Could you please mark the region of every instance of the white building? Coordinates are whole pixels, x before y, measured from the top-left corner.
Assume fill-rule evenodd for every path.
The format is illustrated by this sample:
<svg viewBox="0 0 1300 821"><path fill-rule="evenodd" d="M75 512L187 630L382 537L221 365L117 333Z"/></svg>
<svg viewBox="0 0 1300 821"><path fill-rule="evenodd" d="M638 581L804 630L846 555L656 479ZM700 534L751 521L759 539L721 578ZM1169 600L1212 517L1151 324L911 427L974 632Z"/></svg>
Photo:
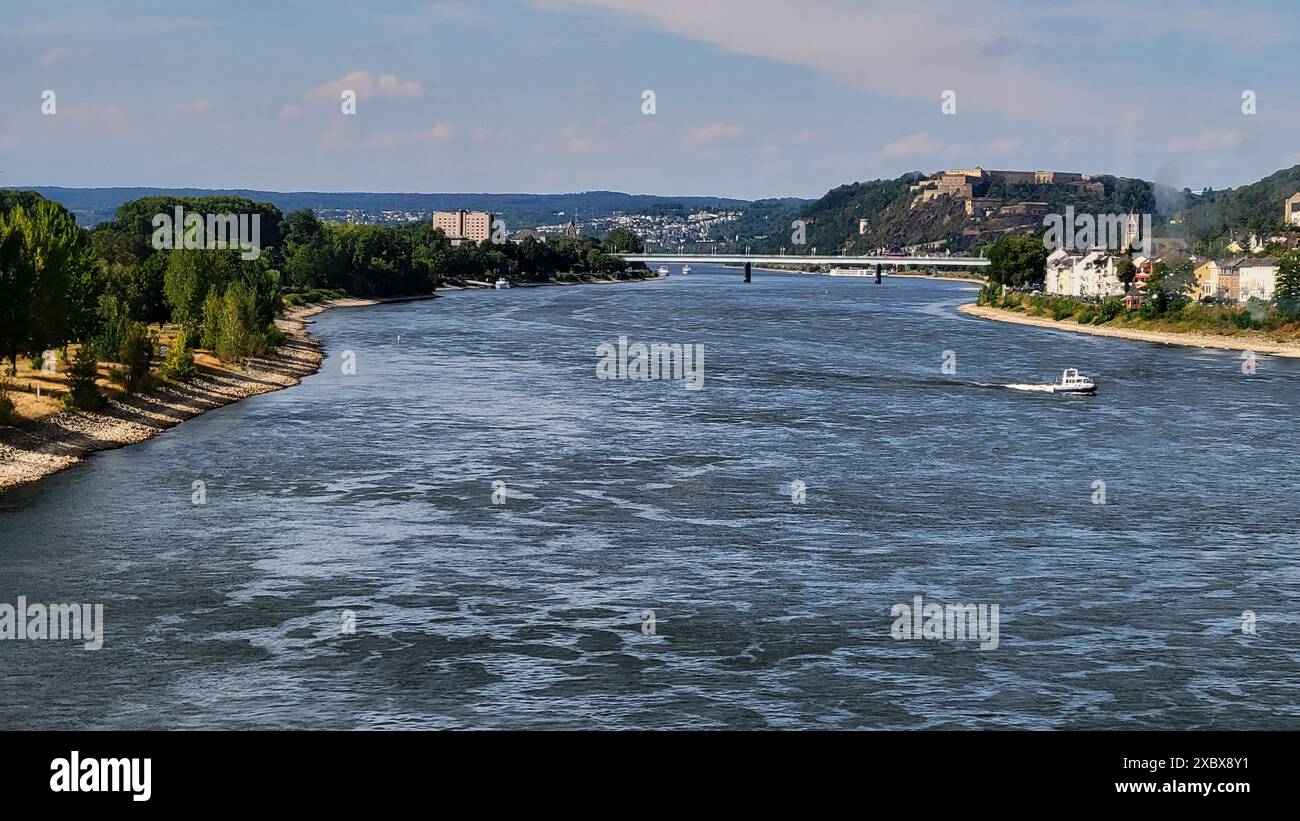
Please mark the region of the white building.
<svg viewBox="0 0 1300 821"><path fill-rule="evenodd" d="M1058 249L1048 256L1044 288L1045 293L1066 296L1099 298L1110 296L1123 296L1124 288L1116 273L1116 267L1119 257L1102 250L1095 250L1080 254L1072 254L1063 249Z"/></svg>
<svg viewBox="0 0 1300 821"><path fill-rule="evenodd" d="M1247 303L1252 297L1267 301L1271 300L1275 293L1279 259L1275 257L1241 259L1239 267L1239 301Z"/></svg>

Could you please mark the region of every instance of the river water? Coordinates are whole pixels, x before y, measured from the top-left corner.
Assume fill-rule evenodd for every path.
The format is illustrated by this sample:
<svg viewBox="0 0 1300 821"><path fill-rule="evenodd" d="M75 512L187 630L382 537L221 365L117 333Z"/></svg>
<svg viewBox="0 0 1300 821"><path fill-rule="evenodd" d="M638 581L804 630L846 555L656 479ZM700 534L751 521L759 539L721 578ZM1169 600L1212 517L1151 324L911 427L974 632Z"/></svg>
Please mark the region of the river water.
<svg viewBox="0 0 1300 821"><path fill-rule="evenodd" d="M691 275L644 283L455 293L433 301L329 311L314 324L330 358L300 386L215 410L139 445L108 453L0 499L0 602L103 603L106 639L98 652L73 641L0 641L0 728L1300 728L1300 552L1295 471L1300 363L1264 357L1248 376L1237 353L1166 347L995 323L955 314L976 286L952 281L843 279L758 272L747 287L736 270L699 265ZM677 381L598 380L597 347L619 340L704 346L703 389ZM895 637L893 607L997 604L997 642ZM1067 366L1098 378L1097 397L1062 397L1001 386L1053 380Z"/></svg>

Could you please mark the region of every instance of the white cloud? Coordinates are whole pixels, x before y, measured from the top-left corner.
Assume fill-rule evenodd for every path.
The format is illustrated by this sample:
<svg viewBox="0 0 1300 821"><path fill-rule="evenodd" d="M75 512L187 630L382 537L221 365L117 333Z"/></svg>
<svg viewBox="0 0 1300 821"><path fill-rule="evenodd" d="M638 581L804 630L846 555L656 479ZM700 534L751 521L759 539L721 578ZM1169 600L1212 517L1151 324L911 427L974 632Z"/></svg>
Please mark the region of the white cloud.
<svg viewBox="0 0 1300 821"><path fill-rule="evenodd" d="M743 128L738 125L717 121L693 131L683 138L682 142L689 145L705 143L710 143L737 137L743 132Z"/></svg>
<svg viewBox="0 0 1300 821"><path fill-rule="evenodd" d="M367 140L367 144L374 147L394 147L444 142L452 137L454 133L454 126L448 122L441 122L427 129L412 131L389 131Z"/></svg>
<svg viewBox="0 0 1300 821"><path fill-rule="evenodd" d="M932 103L937 114L944 89L957 90L962 110L1059 120L1061 111L1042 102L1059 98L1061 87L1072 88L1073 108L1086 111L1089 101L1103 102L1107 90L1077 89L1079 83L1055 76L1051 65L1032 65L1019 50L990 55L990 47L1008 40L1008 30L1024 25L1022 18L988 0L968 0L943 7L941 24L936 24L936 9L925 3L900 4L877 0L848 4L834 0L709 0L655 0L532 0L536 6L551 9L599 9L619 14L641 25L716 46L728 52L803 66L854 88L886 97Z"/></svg>
<svg viewBox="0 0 1300 821"><path fill-rule="evenodd" d="M305 99L339 101L343 91L348 90L355 92L359 100L379 98L392 99L420 97L423 93L423 85L416 81L402 81L394 74L381 74L376 77L365 70L357 70L334 80L308 90L304 95Z"/></svg>
<svg viewBox="0 0 1300 821"><path fill-rule="evenodd" d="M944 148L944 144L940 141L932 139L925 133L915 133L890 143L880 150L881 156L887 158L903 158L930 157L939 154Z"/></svg>

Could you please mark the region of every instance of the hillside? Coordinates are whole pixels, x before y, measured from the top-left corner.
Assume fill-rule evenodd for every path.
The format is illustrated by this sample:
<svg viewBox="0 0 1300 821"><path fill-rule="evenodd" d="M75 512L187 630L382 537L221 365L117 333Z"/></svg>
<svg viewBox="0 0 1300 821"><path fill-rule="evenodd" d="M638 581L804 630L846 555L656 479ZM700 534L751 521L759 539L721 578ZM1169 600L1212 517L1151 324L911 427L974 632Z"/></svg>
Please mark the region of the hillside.
<svg viewBox="0 0 1300 821"><path fill-rule="evenodd" d="M648 213L667 207L680 206L690 209L739 208L749 204L745 200L717 197L638 195L606 191L555 194L304 192L278 192L241 189L152 188L130 187L94 188L31 187L21 190L33 190L64 205L83 226L89 227L113 218L118 207L125 202L151 196L197 197L206 196L236 196L259 202L269 202L285 213L305 208L313 209L324 218L339 218L347 212L362 212L376 216L372 221L400 222L420 217L436 210L462 209L490 211L502 216L511 225L534 225L567 220L576 214L582 218L603 217L615 212Z"/></svg>
<svg viewBox="0 0 1300 821"><path fill-rule="evenodd" d="M1252 184L1220 192L1209 192L1195 199L1180 217L1188 236L1195 240L1206 241L1228 234L1231 230L1260 232L1278 230L1282 225L1284 200L1300 191L1300 164L1287 169L1281 170Z"/></svg>
<svg viewBox="0 0 1300 821"><path fill-rule="evenodd" d="M1062 213L1070 205L1079 213L1157 213L1157 193L1162 204L1171 201L1182 207L1184 194L1161 189L1146 181L1099 175L1065 184L1012 181L998 177L978 179L961 195L934 195L939 176L913 172L894 179L859 182L839 186L806 207L797 216L808 224L805 252L863 254L881 249L895 251L929 245L940 250L967 250L1006 234L1041 232L1043 213ZM762 250L772 252L790 244L789 229L761 243ZM1157 233L1164 226L1161 216L1156 216Z"/></svg>

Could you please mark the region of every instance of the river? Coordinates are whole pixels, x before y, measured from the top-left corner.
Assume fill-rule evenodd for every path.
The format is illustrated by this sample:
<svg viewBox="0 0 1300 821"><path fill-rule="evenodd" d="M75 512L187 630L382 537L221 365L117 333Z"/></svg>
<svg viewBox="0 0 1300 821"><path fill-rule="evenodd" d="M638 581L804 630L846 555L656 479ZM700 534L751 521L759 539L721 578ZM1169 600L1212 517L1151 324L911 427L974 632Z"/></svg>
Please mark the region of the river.
<svg viewBox="0 0 1300 821"><path fill-rule="evenodd" d="M954 313L976 287L958 281L845 279L758 272L747 287L736 270L699 264L691 275L633 284L456 292L434 301L329 311L312 326L330 356L302 385L214 410L138 445L96 455L74 468L0 497L0 602L103 603L106 635L99 651L72 641L0 640L0 728L1300 728L1300 551L1295 472L1300 362L1263 357L1249 376L1236 352L1168 347L990 322ZM704 346L703 383L597 379L598 347L619 340ZM997 605L997 640L895 638L894 610L919 596L929 605ZM1054 380L1068 366L1098 379L1097 397L1061 397L1002 386Z"/></svg>

